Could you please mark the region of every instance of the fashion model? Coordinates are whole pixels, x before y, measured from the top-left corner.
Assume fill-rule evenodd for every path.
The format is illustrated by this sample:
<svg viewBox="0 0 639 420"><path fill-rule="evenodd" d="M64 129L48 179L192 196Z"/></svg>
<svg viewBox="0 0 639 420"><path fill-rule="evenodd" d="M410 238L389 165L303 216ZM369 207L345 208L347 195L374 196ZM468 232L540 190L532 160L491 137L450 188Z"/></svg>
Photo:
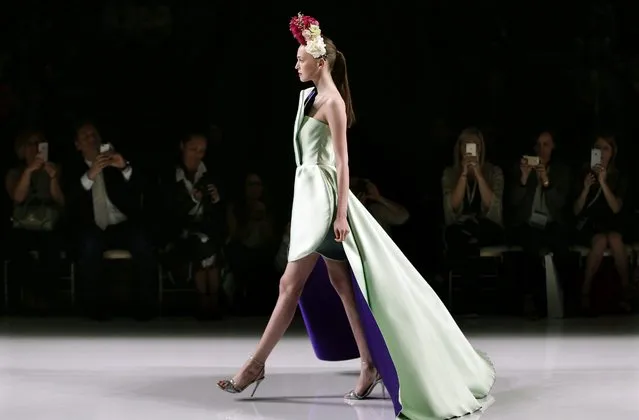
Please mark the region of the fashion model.
<svg viewBox="0 0 639 420"><path fill-rule="evenodd" d="M495 371L489 360L471 346L439 298L381 227L349 190L349 174L347 144L347 128L354 122L354 118L344 56L330 39L324 37L316 19L300 14L291 20L290 29L300 44L295 68L302 82L312 82L314 87L301 91L294 129L294 150L297 164L291 222L288 264L280 282L279 298L261 339L253 354L233 378L219 381L218 386L225 391L237 394L254 384L253 393L265 378L265 361L290 324L299 303L317 356L322 360L345 360L361 357L361 370L356 386L344 397L351 400L366 399L381 381L389 392L398 419L445 419L466 415L482 408L481 398L487 397L495 379Z"/></svg>

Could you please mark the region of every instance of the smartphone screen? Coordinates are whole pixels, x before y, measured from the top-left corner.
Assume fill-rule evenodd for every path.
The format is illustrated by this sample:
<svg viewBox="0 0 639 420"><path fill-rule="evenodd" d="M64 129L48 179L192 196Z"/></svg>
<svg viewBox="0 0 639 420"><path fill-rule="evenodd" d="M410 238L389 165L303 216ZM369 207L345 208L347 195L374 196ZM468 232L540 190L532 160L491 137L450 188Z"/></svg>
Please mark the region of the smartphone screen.
<svg viewBox="0 0 639 420"><path fill-rule="evenodd" d="M595 167L597 165L601 164L601 150L596 148L591 150L591 160L590 164L591 168Z"/></svg>
<svg viewBox="0 0 639 420"><path fill-rule="evenodd" d="M534 167L539 166L540 162L540 158L537 156L524 156L528 166Z"/></svg>
<svg viewBox="0 0 639 420"><path fill-rule="evenodd" d="M477 145L474 143L467 143L465 146L465 152L468 156L469 155L476 157L477 155Z"/></svg>
<svg viewBox="0 0 639 420"><path fill-rule="evenodd" d="M107 144L101 144L100 147L100 153L105 153L110 151L111 149L111 144L109 143L105 143Z"/></svg>
<svg viewBox="0 0 639 420"><path fill-rule="evenodd" d="M49 160L49 144L45 142L38 144L38 153L42 158L45 162Z"/></svg>

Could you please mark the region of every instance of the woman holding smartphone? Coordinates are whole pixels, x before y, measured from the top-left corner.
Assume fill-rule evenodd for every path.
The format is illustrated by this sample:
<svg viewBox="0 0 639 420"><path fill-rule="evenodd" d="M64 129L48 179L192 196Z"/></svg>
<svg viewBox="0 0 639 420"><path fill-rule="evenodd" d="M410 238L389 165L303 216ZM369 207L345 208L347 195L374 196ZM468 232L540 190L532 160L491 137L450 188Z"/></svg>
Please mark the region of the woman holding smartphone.
<svg viewBox="0 0 639 420"><path fill-rule="evenodd" d="M577 228L579 241L591 249L587 257L581 302L582 310L590 311L590 296L592 281L599 268L606 249L611 252L624 289L624 296L620 306L625 311L630 311L630 292L628 259L623 239L623 220L622 213L627 184L626 178L621 174L615 164L615 158L618 150L615 138L609 135L601 135L596 138L591 156L591 163L583 172L579 180L578 190L579 194L573 205L573 211L577 218Z"/></svg>
<svg viewBox="0 0 639 420"><path fill-rule="evenodd" d="M58 224L66 201L59 182L59 167L48 160L48 144L42 132L35 130L27 130L20 134L15 141L15 151L20 163L8 172L5 179L5 187L13 205L12 219L13 225L11 247L16 267L21 267L26 270L13 278L23 278L21 286L25 292L25 298L27 305L41 313L45 312L49 306L55 283L52 275L60 265L61 238L58 232ZM38 252L35 261L30 260L32 251Z"/></svg>
<svg viewBox="0 0 639 420"><path fill-rule="evenodd" d="M478 247L499 244L502 240L503 233L502 226L502 198L504 182L502 169L486 161L485 156L485 145L482 132L475 128L469 128L462 131L456 143L454 155L454 164L444 170L442 181L444 216L446 228L445 235L448 253L462 257L478 252Z"/></svg>

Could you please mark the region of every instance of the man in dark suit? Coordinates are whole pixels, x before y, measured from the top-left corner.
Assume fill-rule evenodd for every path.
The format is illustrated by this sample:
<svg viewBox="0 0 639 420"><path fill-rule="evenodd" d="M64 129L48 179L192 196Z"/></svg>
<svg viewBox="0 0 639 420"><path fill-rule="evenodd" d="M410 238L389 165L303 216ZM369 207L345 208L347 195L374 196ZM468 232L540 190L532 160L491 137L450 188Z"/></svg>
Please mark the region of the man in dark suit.
<svg viewBox="0 0 639 420"><path fill-rule="evenodd" d="M76 132L75 145L82 157L65 172L69 216L71 228L77 241L76 251L82 298L89 316L103 320L110 316L105 299L107 287L103 273L103 252L109 249L124 249L131 252L136 269L134 293L136 300L134 310L137 318L146 319L152 317L157 304L155 280L155 265L152 248L141 225L141 177L127 160L108 143L103 143L95 126L91 122L78 125Z"/></svg>

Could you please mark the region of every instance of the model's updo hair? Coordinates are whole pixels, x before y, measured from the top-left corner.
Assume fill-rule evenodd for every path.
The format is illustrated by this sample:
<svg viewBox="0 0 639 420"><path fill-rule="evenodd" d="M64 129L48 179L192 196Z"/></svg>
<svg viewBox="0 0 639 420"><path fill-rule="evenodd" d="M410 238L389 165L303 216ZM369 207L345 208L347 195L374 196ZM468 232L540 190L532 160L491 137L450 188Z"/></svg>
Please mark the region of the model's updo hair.
<svg viewBox="0 0 639 420"><path fill-rule="evenodd" d="M355 121L355 115L353 110L351 94L348 79L346 61L342 52L337 49L334 43L331 39L324 37L326 52L325 58L327 61L331 70L331 75L345 103L347 118L347 124L349 129Z"/></svg>

